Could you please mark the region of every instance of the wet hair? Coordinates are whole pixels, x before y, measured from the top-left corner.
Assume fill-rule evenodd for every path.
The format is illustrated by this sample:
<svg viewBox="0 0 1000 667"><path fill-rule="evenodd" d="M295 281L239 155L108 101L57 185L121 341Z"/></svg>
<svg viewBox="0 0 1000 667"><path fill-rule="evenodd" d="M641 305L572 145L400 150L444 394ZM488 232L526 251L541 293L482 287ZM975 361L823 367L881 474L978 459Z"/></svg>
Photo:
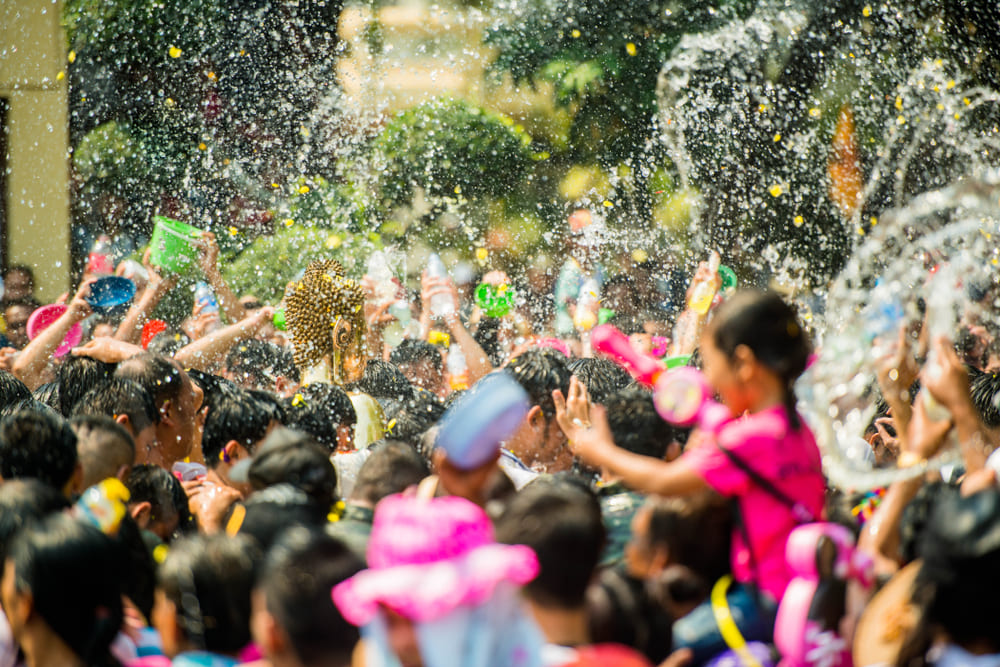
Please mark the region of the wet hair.
<svg viewBox="0 0 1000 667"><path fill-rule="evenodd" d="M70 480L78 461L77 448L77 437L67 421L53 411L24 410L0 420L0 475L5 480L24 478L36 478L61 491Z"/></svg>
<svg viewBox="0 0 1000 667"><path fill-rule="evenodd" d="M190 343L190 339L185 334L172 330L168 330L159 333L151 339L146 348L148 353L152 354L161 355L165 357L171 357L180 349Z"/></svg>
<svg viewBox="0 0 1000 667"><path fill-rule="evenodd" d="M389 361L396 366L411 363L417 363L425 361L430 362L436 371L442 371L443 363L441 354L435 346L425 341L410 339L405 339L391 352Z"/></svg>
<svg viewBox="0 0 1000 667"><path fill-rule="evenodd" d="M174 401L178 399L183 388L183 373L179 366L167 358L151 352L144 352L120 363L115 372L115 377L132 380L136 382L146 390L153 398L157 409L167 401Z"/></svg>
<svg viewBox="0 0 1000 667"><path fill-rule="evenodd" d="M667 658L671 651L673 618L661 601L650 592L650 583L632 578L621 567L610 567L601 571L597 579L587 592L587 618L591 641L595 644L615 643L624 645L643 653L652 664L658 664Z"/></svg>
<svg viewBox="0 0 1000 667"><path fill-rule="evenodd" d="M386 400L404 400L412 396L414 388L403 372L393 363L375 359L367 361L363 376L358 385L358 389L378 400L381 404Z"/></svg>
<svg viewBox="0 0 1000 667"><path fill-rule="evenodd" d="M28 387L19 379L7 370L0 369L0 408L4 408L24 400L30 399L32 394Z"/></svg>
<svg viewBox="0 0 1000 667"><path fill-rule="evenodd" d="M337 429L341 426L354 426L357 421L356 413L350 398L344 390L338 386L325 383L313 383L300 388L295 397L284 399L284 407L286 414L286 426L309 434L320 444L325 447L332 453L337 449Z"/></svg>
<svg viewBox="0 0 1000 667"><path fill-rule="evenodd" d="M568 365L569 369L585 386L592 402L604 405L607 398L614 392L624 388L632 382L632 378L622 367L608 359L600 357L590 357L573 360Z"/></svg>
<svg viewBox="0 0 1000 667"><path fill-rule="evenodd" d="M0 412L0 418L5 418L27 411L34 411L62 418L57 409L49 405L34 398L29 398L5 407Z"/></svg>
<svg viewBox="0 0 1000 667"><path fill-rule="evenodd" d="M328 449L320 445L308 434L286 428L276 428L267 437L258 449L247 471L247 480L258 493L272 486L289 485L305 493L319 518L325 519L336 498L338 479L337 470L330 458Z"/></svg>
<svg viewBox="0 0 1000 667"><path fill-rule="evenodd" d="M288 637L291 650L303 665L332 661L336 664L349 664L354 649L360 637L357 628L346 621L333 603L330 591L335 586L360 571L364 565L341 541L320 531L295 528L285 533L269 554L257 587L264 593L267 610Z"/></svg>
<svg viewBox="0 0 1000 667"><path fill-rule="evenodd" d="M663 419L656 410L651 392L637 385L632 385L608 395L604 404L607 410L607 416L613 440L617 446L637 454L663 459L671 442L679 440L677 429Z"/></svg>
<svg viewBox="0 0 1000 667"><path fill-rule="evenodd" d="M69 417L72 413L75 406L87 392L109 381L115 369L113 364L106 363L90 357L68 355L66 359L61 365L58 372L59 394L59 411L64 416Z"/></svg>
<svg viewBox="0 0 1000 667"><path fill-rule="evenodd" d="M994 428L1000 426L1000 374L994 373L983 373L972 379L970 388L973 402L982 420L987 427Z"/></svg>
<svg viewBox="0 0 1000 667"><path fill-rule="evenodd" d="M572 609L585 605L585 594L604 547L606 533L597 499L585 485L566 478L538 478L513 497L496 521L496 539L502 543L527 545L537 554L540 569L538 576L524 588L525 594L534 602L544 607Z"/></svg>
<svg viewBox="0 0 1000 667"><path fill-rule="evenodd" d="M60 390L59 383L54 381L43 384L34 390L31 394L31 398L59 412L61 407L60 402Z"/></svg>
<svg viewBox="0 0 1000 667"><path fill-rule="evenodd" d="M436 425L446 411L445 406L440 399L428 390L414 386L411 397L404 401L387 401L384 407L385 416L387 421L386 435L395 440L415 443L421 441L430 428Z"/></svg>
<svg viewBox="0 0 1000 667"><path fill-rule="evenodd" d="M235 376L237 381L243 386L251 386L258 389L270 389L274 387L275 381L278 377L298 378L298 374L291 351L269 342L256 339L249 339L238 343L232 347L226 357L225 366L229 373Z"/></svg>
<svg viewBox="0 0 1000 667"><path fill-rule="evenodd" d="M248 391L237 388L231 388L224 391L213 392L207 402L207 415L205 419L202 441L202 449L206 465L211 468L216 467L220 461L226 444L231 441L236 441L252 454L257 445L266 435L271 423L276 417L276 408L254 396Z"/></svg>
<svg viewBox="0 0 1000 667"><path fill-rule="evenodd" d="M313 500L302 490L290 484L283 483L270 486L253 494L242 505L245 512L239 526L238 534L253 539L262 553L267 553L282 534L290 528L299 526L319 530L326 524L329 506L322 512L318 512ZM236 511L236 504L230 511Z"/></svg>
<svg viewBox="0 0 1000 667"><path fill-rule="evenodd" d="M373 507L386 496L405 491L409 487L417 484L431 473L427 463L415 450L412 446L404 442L392 440L379 440L370 447L371 453L359 470L350 498L370 503Z"/></svg>
<svg viewBox="0 0 1000 667"><path fill-rule="evenodd" d="M474 339L480 346L486 354L490 362L493 367L500 367L503 363L503 352L499 336L502 323L502 318L484 318L480 323L474 335Z"/></svg>
<svg viewBox="0 0 1000 667"><path fill-rule="evenodd" d="M555 406L552 396L553 390L560 389L565 397L568 393L572 373L568 366L568 359L558 351L548 348L533 348L510 360L504 372L509 373L526 391L532 404L540 407L547 420L555 418Z"/></svg>
<svg viewBox="0 0 1000 667"><path fill-rule="evenodd" d="M73 412L73 416L104 416L114 420L120 415L127 415L132 428L137 434L152 424L158 423L161 416L152 395L138 383L131 380L116 377L103 384L88 391L77 404Z"/></svg>
<svg viewBox="0 0 1000 667"><path fill-rule="evenodd" d="M246 537L221 535L210 536L191 536L175 542L158 570L157 587L176 608L177 621L187 640L198 650L233 656L251 641L249 628L251 611L250 595L259 556L255 545Z"/></svg>
<svg viewBox="0 0 1000 667"><path fill-rule="evenodd" d="M129 505L149 501L151 508L150 521L166 521L176 516L178 520L178 530L182 531L193 524L186 495L180 481L171 473L155 465L149 464L139 464L132 468L126 480L126 486L130 493Z"/></svg>
<svg viewBox="0 0 1000 667"><path fill-rule="evenodd" d="M35 479L5 480L0 487L0 563L5 562L9 545L14 536L27 525L40 520L53 513L61 511L69 506L69 502L65 496L50 485Z"/></svg>
<svg viewBox="0 0 1000 667"><path fill-rule="evenodd" d="M77 448L78 460L83 470L83 488L88 487L110 477L115 477L122 466L131 466L135 459L135 444L131 435L119 424L104 416L80 416L70 419L70 425L77 437Z"/></svg>
<svg viewBox="0 0 1000 667"><path fill-rule="evenodd" d="M120 580L124 562L120 547L95 527L59 512L25 528L13 541L8 552L8 562L16 574L15 585L18 591L32 594L34 610L71 650L88 664L115 664L109 653L110 644L119 632L123 617Z"/></svg>
<svg viewBox="0 0 1000 667"><path fill-rule="evenodd" d="M784 403L791 426L796 429L801 425L796 410L796 397L794 391L794 382L805 370L812 348L806 332L798 320L796 312L775 293L752 290L740 290L721 305L709 325L708 331L716 347L729 358L733 357L738 347L744 344L752 351L758 361L778 376L784 386Z"/></svg>

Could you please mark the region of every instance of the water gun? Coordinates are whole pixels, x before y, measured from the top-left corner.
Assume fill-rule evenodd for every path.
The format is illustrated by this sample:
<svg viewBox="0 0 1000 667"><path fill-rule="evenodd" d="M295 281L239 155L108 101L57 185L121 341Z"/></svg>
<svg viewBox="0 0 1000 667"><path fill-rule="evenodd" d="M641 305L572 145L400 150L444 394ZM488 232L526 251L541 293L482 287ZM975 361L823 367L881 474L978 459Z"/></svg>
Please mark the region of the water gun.
<svg viewBox="0 0 1000 667"><path fill-rule="evenodd" d="M654 357L642 353L634 348L626 335L612 325L600 325L591 332L591 339L594 349L619 363L638 381L653 389L654 404L661 417L675 425L685 427L697 424L700 428L714 431L731 418L729 409L712 399L713 393L701 372L691 367L684 366L672 369Z"/></svg>

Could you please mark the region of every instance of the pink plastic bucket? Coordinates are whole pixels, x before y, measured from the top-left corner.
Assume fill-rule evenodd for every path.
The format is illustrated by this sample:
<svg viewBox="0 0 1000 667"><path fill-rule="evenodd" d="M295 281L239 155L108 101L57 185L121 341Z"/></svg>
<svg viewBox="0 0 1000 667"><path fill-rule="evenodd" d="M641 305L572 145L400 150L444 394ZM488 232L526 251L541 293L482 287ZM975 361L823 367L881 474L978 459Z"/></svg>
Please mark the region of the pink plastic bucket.
<svg viewBox="0 0 1000 667"><path fill-rule="evenodd" d="M26 327L29 340L34 340L40 333L51 325L67 310L67 306L63 304L50 304L36 309L29 318ZM54 357L60 357L66 354L74 347L79 344L82 338L82 328L79 322L71 327L64 338L63 342L57 348L54 353Z"/></svg>

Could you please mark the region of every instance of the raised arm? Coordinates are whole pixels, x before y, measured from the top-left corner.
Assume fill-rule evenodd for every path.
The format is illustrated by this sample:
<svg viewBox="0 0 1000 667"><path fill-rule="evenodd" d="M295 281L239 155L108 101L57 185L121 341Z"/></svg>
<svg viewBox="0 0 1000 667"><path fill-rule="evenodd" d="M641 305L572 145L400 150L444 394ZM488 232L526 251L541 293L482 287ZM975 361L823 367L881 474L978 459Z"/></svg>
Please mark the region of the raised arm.
<svg viewBox="0 0 1000 667"><path fill-rule="evenodd" d="M239 300L225 281L218 267L219 250L213 232L204 232L201 238L195 244L199 247L199 264L207 281L211 286L216 296L220 308L229 323L238 323L246 317L246 312Z"/></svg>
<svg viewBox="0 0 1000 667"><path fill-rule="evenodd" d="M85 299L90 295L90 286L94 280L88 280L82 284L68 305L67 309L58 319L42 332L24 348L12 365L11 372L20 379L33 391L43 384L43 372L52 359L52 355L64 339L68 331L76 324L88 316L91 312L90 306Z"/></svg>
<svg viewBox="0 0 1000 667"><path fill-rule="evenodd" d="M198 339L177 351L174 358L185 367L211 372L219 366L234 343L254 336L265 324L273 319L274 311L273 307L264 307L254 311L248 318L210 333Z"/></svg>
<svg viewBox="0 0 1000 667"><path fill-rule="evenodd" d="M163 279L149 261L150 250L148 248L143 257L143 263L149 275L149 280L145 289L142 294L132 305L116 331L114 338L132 344L137 344L140 340L143 327L149 319L150 315L162 299L164 295L177 285L177 276L171 275Z"/></svg>

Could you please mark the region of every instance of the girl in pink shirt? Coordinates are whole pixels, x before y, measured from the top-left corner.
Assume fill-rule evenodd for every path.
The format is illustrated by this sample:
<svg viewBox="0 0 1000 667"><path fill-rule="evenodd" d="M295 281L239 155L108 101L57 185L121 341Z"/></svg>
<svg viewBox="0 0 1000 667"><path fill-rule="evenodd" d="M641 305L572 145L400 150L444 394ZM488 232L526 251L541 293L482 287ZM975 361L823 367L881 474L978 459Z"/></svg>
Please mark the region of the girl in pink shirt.
<svg viewBox="0 0 1000 667"><path fill-rule="evenodd" d="M614 446L602 407L596 406L587 413L586 391L575 379L567 399L555 396L560 420L576 454L595 467L604 467L636 491L661 495L688 495L710 488L735 500L744 526L734 531L731 559L734 578L741 583L755 585L768 599L768 607L780 600L790 579L783 554L789 533L801 522L822 517L825 489L819 452L812 434L795 410L794 382L805 369L812 347L793 310L772 292L741 291L721 305L702 336L700 346L705 377L724 405L729 408L733 419L711 433L695 433L683 457L669 463L630 453ZM777 499L775 490L788 502Z"/></svg>

